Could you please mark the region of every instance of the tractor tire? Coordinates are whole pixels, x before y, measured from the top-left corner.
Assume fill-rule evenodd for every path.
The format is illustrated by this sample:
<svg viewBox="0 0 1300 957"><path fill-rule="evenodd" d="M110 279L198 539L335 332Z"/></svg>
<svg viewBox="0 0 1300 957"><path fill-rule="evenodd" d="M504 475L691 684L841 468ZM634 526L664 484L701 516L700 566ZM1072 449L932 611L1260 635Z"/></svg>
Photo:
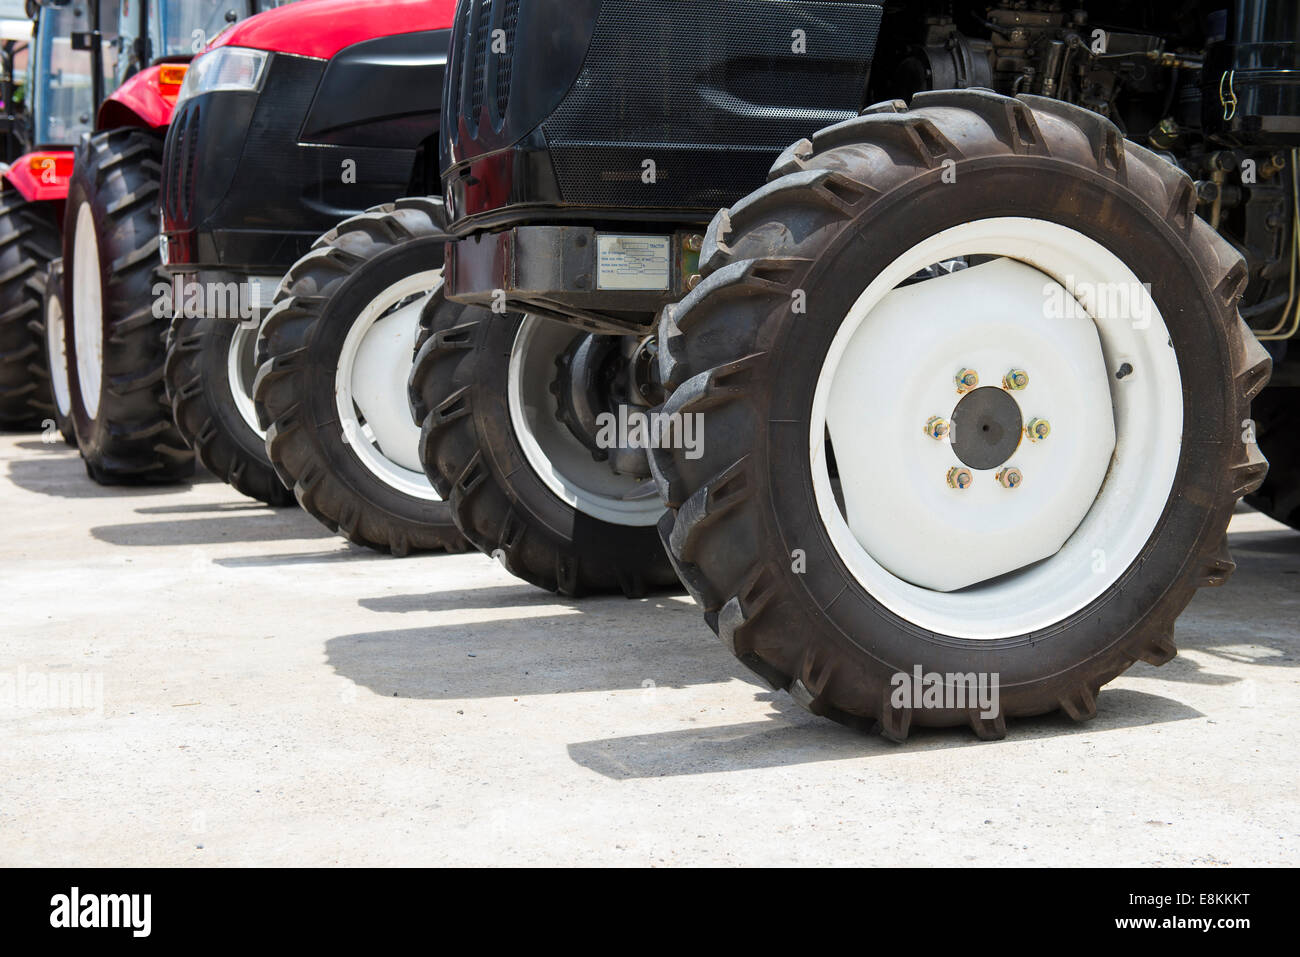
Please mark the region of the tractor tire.
<svg viewBox="0 0 1300 957"><path fill-rule="evenodd" d="M50 261L58 256L58 231L48 203L30 203L13 188L0 189L0 429L23 430L37 428L50 417L51 401L39 340L33 337L29 325L41 312L44 276Z"/></svg>
<svg viewBox="0 0 1300 957"><path fill-rule="evenodd" d="M659 525L664 542L709 625L744 664L812 712L901 741L913 726L969 725L982 739L1003 737L1007 718L1063 711L1077 721L1094 716L1098 689L1138 661L1160 666L1175 655L1174 622L1200 586L1223 584L1233 569L1225 532L1236 502L1260 484L1268 465L1241 426L1270 373L1270 360L1236 312L1247 271L1237 253L1195 214L1195 189L1185 173L1124 137L1108 119L1058 100L945 90L881 104L792 146L776 160L767 185L713 218L700 255L704 282L660 317L659 350L667 411L707 417L707 439L697 460L670 448L652 451L652 466L670 511ZM983 392L986 409L1060 408L1048 439L1024 442L1020 415L964 407L972 427L956 427L964 403ZM1064 281L1080 305L1092 280L1093 300L1068 321L1047 308ZM959 694L975 678L1000 689L993 708ZM1009 437L1015 480L982 457ZM974 384L972 355L1005 386L960 394ZM1135 297L1129 310L1092 309L1121 286ZM970 268L915 283L925 269L962 257ZM1019 349L1035 358L1024 393L1012 375ZM952 402L954 427L947 437L931 428ZM1089 351L1052 346L1068 335L1090 343Z"/></svg>
<svg viewBox="0 0 1300 957"><path fill-rule="evenodd" d="M175 424L204 467L243 494L276 508L295 504L293 492L281 482L267 455L265 435L258 422L251 394L253 373L244 371L246 365L255 368L256 331L231 320L188 316L180 309L168 331L164 381Z"/></svg>
<svg viewBox="0 0 1300 957"><path fill-rule="evenodd" d="M439 199L412 198L385 205L348 219L326 234L287 273L258 335L258 370L253 392L270 462L305 511L355 544L397 556L428 550L462 551L466 547L451 519L448 506L432 489L414 457L419 434L410 421L403 387L413 354L418 316L418 298L440 283L445 216ZM354 367L362 362L362 345L377 346L368 334L384 322L394 335L381 340L393 343L401 355L392 358L392 386L371 394L374 421L363 423L352 389ZM391 436L387 450L378 443ZM381 421L383 435L373 438Z"/></svg>
<svg viewBox="0 0 1300 957"><path fill-rule="evenodd" d="M39 318L32 319L28 326L40 345L42 360L34 365L33 373L47 380L51 402L42 411L46 422L52 421L67 445L76 448L75 432L71 419L71 399L67 375L66 335L65 324L66 308L63 287L63 262L61 258L52 261L41 280L42 306Z"/></svg>
<svg viewBox="0 0 1300 957"><path fill-rule="evenodd" d="M576 499L564 500L538 473L549 470L530 460L512 404L512 367L524 322L542 322L563 332L569 327L516 315L496 315L484 308L449 302L440 292L427 303L421 321L421 345L410 378L411 408L421 423L420 456L430 480L449 503L458 528L478 550L499 559L512 574L539 587L568 596L616 591L635 599L654 589L680 587L653 528L662 507L652 499L648 519L643 515L636 524L620 524L585 512ZM548 396L526 403L551 416L555 400ZM554 370L554 355L547 354L543 366Z"/></svg>
<svg viewBox="0 0 1300 957"><path fill-rule="evenodd" d="M158 202L162 142L155 133L134 128L95 133L79 151L68 195L63 242L66 345L71 414L79 448L89 476L101 484L169 483L186 480L194 474L194 457L173 422L164 391L165 332L169 321L154 288L167 282L160 265Z"/></svg>
<svg viewBox="0 0 1300 957"><path fill-rule="evenodd" d="M1246 502L1263 513L1293 529L1300 530L1300 444L1297 440L1297 425L1300 421L1300 386L1276 386L1265 390L1253 404L1259 448L1269 461L1269 470L1264 482L1254 494L1246 496Z"/></svg>

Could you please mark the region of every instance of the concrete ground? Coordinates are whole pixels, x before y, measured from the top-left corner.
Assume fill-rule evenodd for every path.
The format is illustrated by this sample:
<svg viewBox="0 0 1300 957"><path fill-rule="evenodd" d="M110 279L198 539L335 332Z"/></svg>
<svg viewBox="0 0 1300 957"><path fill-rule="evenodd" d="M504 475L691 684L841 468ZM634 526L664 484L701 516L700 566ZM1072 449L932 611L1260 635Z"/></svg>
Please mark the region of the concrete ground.
<svg viewBox="0 0 1300 957"><path fill-rule="evenodd" d="M1295 865L1299 863L1300 535L1243 509L1230 536L1239 568L1228 588L1202 591L1178 625L1179 658L1159 669L1140 663L1102 692L1096 720L1079 726L1060 716L1013 722L1007 740L983 744L965 730L918 732L902 747L815 718L758 685L709 632L687 597L569 601L531 588L479 554L390 559L351 548L296 509L271 511L209 478L175 489L105 489L88 482L76 453L33 436L0 436L0 693L0 824L0 865L771 864ZM54 699L84 678L86 699Z"/></svg>

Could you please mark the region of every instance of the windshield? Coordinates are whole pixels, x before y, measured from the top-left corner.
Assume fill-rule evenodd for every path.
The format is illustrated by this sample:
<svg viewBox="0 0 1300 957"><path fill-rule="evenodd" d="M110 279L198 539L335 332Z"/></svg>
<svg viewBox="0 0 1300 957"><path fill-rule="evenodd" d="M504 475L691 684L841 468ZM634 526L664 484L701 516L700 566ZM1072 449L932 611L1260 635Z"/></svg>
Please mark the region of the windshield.
<svg viewBox="0 0 1300 957"><path fill-rule="evenodd" d="M91 130L95 108L91 78L91 51L72 49L72 33L90 30L89 8L86 0L75 0L66 6L42 8L28 72L33 128L33 142L35 146L75 145L82 134ZM112 75L117 29L117 0L100 0L101 30L104 35L104 91L112 89Z"/></svg>
<svg viewBox="0 0 1300 957"><path fill-rule="evenodd" d="M254 13L284 5L293 0L168 0L121 0L122 28L121 56L117 65L117 83L121 83L137 71L160 60L190 58L203 51L210 42L232 22L227 14L233 13L235 19L242 19ZM141 27L140 15L142 3L147 3L149 41L147 52L144 44L137 43Z"/></svg>
<svg viewBox="0 0 1300 957"><path fill-rule="evenodd" d="M157 42L155 58L195 55L203 50L212 39L229 26L233 18L227 16L232 12L236 18L242 19L254 13L286 5L290 0L182 0L150 0L150 11L152 22L158 25L152 29Z"/></svg>

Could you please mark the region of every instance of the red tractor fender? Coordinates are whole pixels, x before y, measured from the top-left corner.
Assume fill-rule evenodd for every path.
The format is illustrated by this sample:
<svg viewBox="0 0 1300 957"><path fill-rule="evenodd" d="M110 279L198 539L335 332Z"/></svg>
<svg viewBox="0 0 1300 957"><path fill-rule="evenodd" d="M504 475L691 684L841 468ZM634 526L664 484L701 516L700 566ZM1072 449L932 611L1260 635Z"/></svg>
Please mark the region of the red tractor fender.
<svg viewBox="0 0 1300 957"><path fill-rule="evenodd" d="M267 11L236 24L213 40L208 50L227 45L328 59L344 48L367 40L402 33L451 28L454 18L455 0L389 0L383 4L370 0L300 0L296 3ZM403 28L395 30L396 23Z"/></svg>
<svg viewBox="0 0 1300 957"><path fill-rule="evenodd" d="M187 68L185 64L161 64L140 71L127 80L104 100L97 112L95 129L100 130L133 127L161 130L170 124L181 82Z"/></svg>
<svg viewBox="0 0 1300 957"><path fill-rule="evenodd" d="M5 185L16 190L29 202L40 202L45 201L62 202L67 198L74 162L74 152L61 150L43 150L26 154L14 160L3 176Z"/></svg>

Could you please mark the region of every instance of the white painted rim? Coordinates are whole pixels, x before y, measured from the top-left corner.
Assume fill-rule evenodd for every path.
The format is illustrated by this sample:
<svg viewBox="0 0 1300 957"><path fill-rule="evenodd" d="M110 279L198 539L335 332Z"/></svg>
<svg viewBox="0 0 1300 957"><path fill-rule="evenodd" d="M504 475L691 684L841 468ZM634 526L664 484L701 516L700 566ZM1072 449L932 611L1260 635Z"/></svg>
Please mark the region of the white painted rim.
<svg viewBox="0 0 1300 957"><path fill-rule="evenodd" d="M845 318L825 358L814 394L808 446L818 512L837 552L859 584L888 610L926 630L959 638L994 639L1023 635L1058 623L1104 594L1132 564L1156 527L1172 490L1181 450L1183 415L1181 375L1165 322L1147 293L1141 320L1101 315L1090 306L1086 290L1120 282L1141 289L1135 273L1105 247L1069 227L1041 220L1009 217L969 222L927 238L897 259L867 286ZM877 358L880 368L840 368L842 359L877 305L904 280L930 264L961 256L1002 256L1034 267L1078 297L1095 323L1105 364L1113 409L1116 444L1109 470L1090 509L1056 554L1022 569L958 591L943 592L917 586L890 573L868 553L850 528L837 503L827 467L824 438L830 397L838 375L905 375L886 356ZM1121 379L1113 374L1126 362L1134 371Z"/></svg>
<svg viewBox="0 0 1300 957"><path fill-rule="evenodd" d="M89 204L84 202L78 209L74 233L72 298L73 302L73 330L76 368L82 405L88 418L94 420L98 413L102 383L103 349L103 320L100 260L93 214Z"/></svg>
<svg viewBox="0 0 1300 957"><path fill-rule="evenodd" d="M564 324L534 316L524 317L512 346L508 372L507 395L512 425L528 465L550 491L569 506L596 519L618 526L643 527L655 525L665 510L652 479L641 481L614 473L604 462L594 460L589 449L576 439L556 415L556 398L549 390L556 373L555 359L582 331Z"/></svg>
<svg viewBox="0 0 1300 957"><path fill-rule="evenodd" d="M67 354L64 316L60 299L53 295L48 295L46 303L45 328L47 354L48 358L52 392L59 415L66 418L71 415L72 404L67 365Z"/></svg>
<svg viewBox="0 0 1300 957"><path fill-rule="evenodd" d="M364 467L387 485L404 494L427 501L441 501L419 464L418 451L420 427L415 424L409 408L407 382L412 366L421 308L428 297L442 284L440 268L405 277L376 296L353 321L341 349L336 372L335 395L344 440Z"/></svg>
<svg viewBox="0 0 1300 957"><path fill-rule="evenodd" d="M258 329L240 323L234 331L227 356L227 379L232 401L244 422L259 438L265 440L266 436L258 421L255 404L252 397L252 389L256 374L256 346Z"/></svg>

